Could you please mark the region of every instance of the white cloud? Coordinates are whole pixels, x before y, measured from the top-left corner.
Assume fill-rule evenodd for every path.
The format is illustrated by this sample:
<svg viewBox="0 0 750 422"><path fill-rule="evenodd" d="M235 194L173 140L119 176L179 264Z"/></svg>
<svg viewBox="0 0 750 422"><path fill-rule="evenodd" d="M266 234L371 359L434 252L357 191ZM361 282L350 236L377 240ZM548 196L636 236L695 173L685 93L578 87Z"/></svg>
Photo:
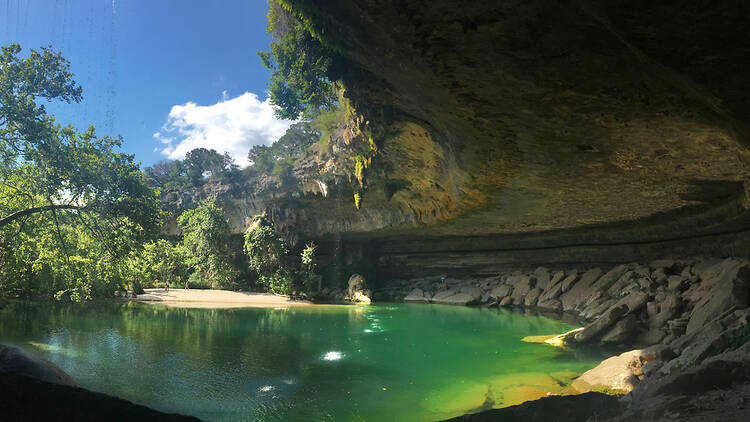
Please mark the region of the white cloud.
<svg viewBox="0 0 750 422"><path fill-rule="evenodd" d="M262 144L269 145L281 137L294 121L288 120L281 120L274 116L270 99L260 102L256 94L248 92L230 99L224 91L219 102L208 106L200 106L191 102L181 105L176 105L171 108L166 122L160 131L153 135L154 139L163 145L159 152L170 159L182 159L189 150L202 147L216 150L221 153L228 152L240 166L248 166L247 153L253 145Z"/></svg>

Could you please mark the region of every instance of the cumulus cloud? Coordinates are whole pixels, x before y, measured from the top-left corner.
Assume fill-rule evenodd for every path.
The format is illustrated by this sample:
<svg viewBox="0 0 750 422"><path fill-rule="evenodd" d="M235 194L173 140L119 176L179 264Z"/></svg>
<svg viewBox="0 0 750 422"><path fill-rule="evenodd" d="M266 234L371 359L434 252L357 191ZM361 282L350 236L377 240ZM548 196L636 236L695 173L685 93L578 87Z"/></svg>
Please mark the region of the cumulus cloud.
<svg viewBox="0 0 750 422"><path fill-rule="evenodd" d="M213 105L201 106L191 102L181 105L176 105L171 108L166 122L159 132L153 135L154 139L162 145L159 149L161 154L171 159L182 159L189 150L201 147L229 153L240 166L248 166L247 153L253 145L263 144L269 145L281 137L294 121L277 119L274 115L270 99L260 102L256 94L248 92L230 99L224 91L221 101Z"/></svg>

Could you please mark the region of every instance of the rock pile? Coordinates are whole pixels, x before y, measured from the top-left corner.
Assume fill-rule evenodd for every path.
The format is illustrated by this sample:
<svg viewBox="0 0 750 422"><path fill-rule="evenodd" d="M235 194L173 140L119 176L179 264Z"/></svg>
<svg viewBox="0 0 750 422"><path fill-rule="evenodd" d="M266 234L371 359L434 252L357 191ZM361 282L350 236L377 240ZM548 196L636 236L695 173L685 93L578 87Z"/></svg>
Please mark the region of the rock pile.
<svg viewBox="0 0 750 422"><path fill-rule="evenodd" d="M594 342L643 346L670 342L699 330L707 324L733 311L747 308L750 297L750 261L737 258L659 259L647 264L632 263L615 266L606 272L600 268L592 268L585 271L571 270L552 271L542 266L529 273L518 271L480 279L458 279L443 277L416 279L408 282L412 287L403 297L404 302L511 307L532 307L543 311L575 313L590 324L567 341L582 343Z"/></svg>

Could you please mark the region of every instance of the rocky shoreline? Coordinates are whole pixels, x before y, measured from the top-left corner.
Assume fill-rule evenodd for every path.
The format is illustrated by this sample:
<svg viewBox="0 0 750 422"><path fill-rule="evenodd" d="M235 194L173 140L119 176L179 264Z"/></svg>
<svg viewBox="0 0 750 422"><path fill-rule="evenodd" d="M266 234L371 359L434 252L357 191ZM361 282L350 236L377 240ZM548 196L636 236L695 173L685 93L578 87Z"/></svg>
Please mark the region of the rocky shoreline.
<svg viewBox="0 0 750 422"><path fill-rule="evenodd" d="M644 264L636 263L622 264L606 270L601 268L552 270L540 267L532 271L515 271L490 277L462 279L435 277L394 282L388 291L375 292L375 299L389 298L414 303L517 307L557 317L572 315L584 322L584 328L557 339L567 347L596 343L611 345L625 352L606 360L574 381L573 386L578 392L603 391L626 394L617 401L621 409L613 416L591 412L578 420L670 420L713 420L713 416L722 415L722 420L748 420L750 416L750 283L750 261L742 258L715 258L694 257L661 259ZM518 409L504 413L494 410L456 420L512 420ZM522 413L526 421L536 402L531 402ZM545 408L551 406L545 402L538 405Z"/></svg>

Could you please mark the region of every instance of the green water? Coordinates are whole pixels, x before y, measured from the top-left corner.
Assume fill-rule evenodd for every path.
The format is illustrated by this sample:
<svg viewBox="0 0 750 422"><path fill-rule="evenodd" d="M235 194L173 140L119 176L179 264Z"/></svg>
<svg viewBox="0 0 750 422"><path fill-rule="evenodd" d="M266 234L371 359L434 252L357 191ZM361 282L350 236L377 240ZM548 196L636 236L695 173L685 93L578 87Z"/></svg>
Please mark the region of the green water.
<svg viewBox="0 0 750 422"><path fill-rule="evenodd" d="M322 306L281 309L181 309L129 303L102 303L77 306L30 303L7 303L0 311L0 343L19 345L61 366L83 387L119 396L164 411L188 414L213 421L432 421L455 416L483 407L507 405L547 391L562 392L572 377L596 365L602 356L568 352L548 346L521 342L523 336L561 333L574 327L559 321L500 310L432 305L382 304L364 307Z"/></svg>

